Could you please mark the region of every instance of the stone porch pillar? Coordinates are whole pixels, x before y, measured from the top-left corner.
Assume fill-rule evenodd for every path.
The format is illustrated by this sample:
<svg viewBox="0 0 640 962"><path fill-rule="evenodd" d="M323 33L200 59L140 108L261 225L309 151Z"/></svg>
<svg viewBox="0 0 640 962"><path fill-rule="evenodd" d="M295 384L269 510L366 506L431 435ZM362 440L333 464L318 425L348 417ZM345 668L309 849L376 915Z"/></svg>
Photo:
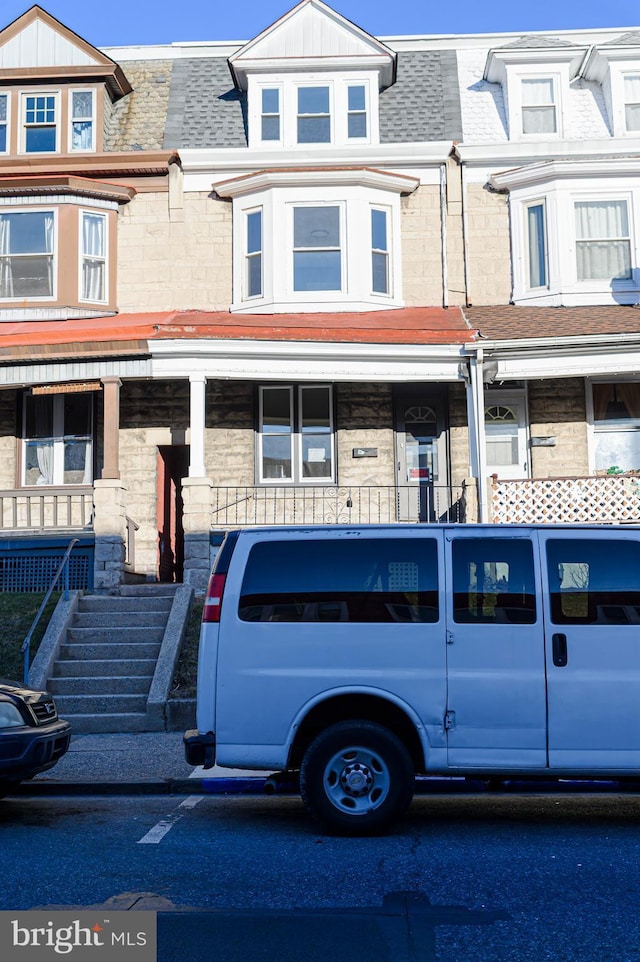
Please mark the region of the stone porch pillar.
<svg viewBox="0 0 640 962"><path fill-rule="evenodd" d="M111 589L117 587L124 582L125 564L126 514L125 497L126 490L119 479L103 478L94 482L94 528L95 538L94 583L96 589Z"/></svg>
<svg viewBox="0 0 640 962"><path fill-rule="evenodd" d="M196 592L206 591L210 570L210 534L213 505L213 480L205 477L189 477L182 480L184 542L184 583L193 587Z"/></svg>

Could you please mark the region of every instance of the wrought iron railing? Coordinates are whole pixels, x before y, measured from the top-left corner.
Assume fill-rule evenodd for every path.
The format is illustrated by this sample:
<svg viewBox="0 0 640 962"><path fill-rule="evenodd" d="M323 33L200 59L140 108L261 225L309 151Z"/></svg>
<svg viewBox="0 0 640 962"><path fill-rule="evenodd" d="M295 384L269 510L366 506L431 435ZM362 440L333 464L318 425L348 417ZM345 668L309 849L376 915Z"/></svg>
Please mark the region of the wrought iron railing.
<svg viewBox="0 0 640 962"><path fill-rule="evenodd" d="M78 542L78 538L74 538L70 542L60 563L51 581L32 624L21 646L21 653L23 657L23 676L24 684L28 685L30 647L32 637L52 593L62 575L63 583L64 600L68 600L69 594L69 560L73 549Z"/></svg>
<svg viewBox="0 0 640 962"><path fill-rule="evenodd" d="M219 487L214 489L212 527L294 524L351 524L442 521L461 522L467 520L462 486L426 485L404 487L390 486L242 486Z"/></svg>
<svg viewBox="0 0 640 962"><path fill-rule="evenodd" d="M53 488L0 490L0 530L75 528L80 529L91 527L93 511L93 491L91 486L69 486Z"/></svg>

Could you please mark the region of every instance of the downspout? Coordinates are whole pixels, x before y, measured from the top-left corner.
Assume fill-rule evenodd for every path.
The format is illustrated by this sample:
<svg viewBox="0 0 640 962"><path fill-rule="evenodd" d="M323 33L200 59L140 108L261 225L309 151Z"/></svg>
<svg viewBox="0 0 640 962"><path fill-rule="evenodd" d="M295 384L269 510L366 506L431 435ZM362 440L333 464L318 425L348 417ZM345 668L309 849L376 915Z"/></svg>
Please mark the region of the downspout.
<svg viewBox="0 0 640 962"><path fill-rule="evenodd" d="M465 306L469 307L473 305L470 296L469 272L468 267L468 229L467 214L466 193L467 189L466 174L466 167L463 160L460 158L461 172L461 206L462 240L463 265L464 279Z"/></svg>
<svg viewBox="0 0 640 962"><path fill-rule="evenodd" d="M449 307L448 282L447 238L447 226L446 222L447 214L446 185L446 164L440 164L440 201L441 223L441 242L442 264L443 300L443 308Z"/></svg>

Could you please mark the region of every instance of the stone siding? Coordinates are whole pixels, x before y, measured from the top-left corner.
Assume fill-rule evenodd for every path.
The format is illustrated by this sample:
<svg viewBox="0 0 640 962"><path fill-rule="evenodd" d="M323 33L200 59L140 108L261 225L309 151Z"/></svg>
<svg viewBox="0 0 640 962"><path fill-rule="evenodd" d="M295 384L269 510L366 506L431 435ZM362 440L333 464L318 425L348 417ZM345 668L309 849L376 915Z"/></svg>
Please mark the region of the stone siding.
<svg viewBox="0 0 640 962"><path fill-rule="evenodd" d="M185 193L183 219L169 220L169 195L165 192L140 194L120 211L118 227L118 288L119 310L124 313L137 312L183 310L187 307L193 310L227 311L232 300L232 222L230 202L213 198L207 193Z"/></svg>
<svg viewBox="0 0 640 962"><path fill-rule="evenodd" d="M582 476L589 474L585 394L584 380L578 378L562 380L546 380L529 382L529 415L531 436L556 437L557 443L552 447L531 447L532 476L536 478Z"/></svg>
<svg viewBox="0 0 640 962"><path fill-rule="evenodd" d="M443 301L442 266L442 248L440 202L440 188L436 185L426 185L418 188L413 194L401 198L401 210L403 293L406 306L441 306Z"/></svg>
<svg viewBox="0 0 640 962"><path fill-rule="evenodd" d="M336 389L337 449L338 479L340 485L394 485L396 481L392 390L391 385L383 384L339 384ZM353 449L361 447L377 448L377 458L353 458Z"/></svg>
<svg viewBox="0 0 640 962"><path fill-rule="evenodd" d="M460 486L470 473L469 433L468 424L466 390L464 384L454 383L449 386L449 429L450 451L450 477L452 486Z"/></svg>
<svg viewBox="0 0 640 962"><path fill-rule="evenodd" d="M506 195L492 192L479 185L469 184L466 192L468 277L469 281L469 302L474 305L485 305L508 304L511 296L511 274L510 251L509 213Z"/></svg>

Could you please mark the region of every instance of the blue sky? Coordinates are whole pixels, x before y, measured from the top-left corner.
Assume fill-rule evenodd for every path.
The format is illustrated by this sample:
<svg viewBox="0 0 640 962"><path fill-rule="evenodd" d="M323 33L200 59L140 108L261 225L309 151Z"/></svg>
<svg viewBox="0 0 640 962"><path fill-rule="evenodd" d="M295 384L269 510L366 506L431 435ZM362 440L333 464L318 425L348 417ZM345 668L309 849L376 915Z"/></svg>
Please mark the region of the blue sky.
<svg viewBox="0 0 640 962"><path fill-rule="evenodd" d="M488 33L500 31L556 30L579 28L640 26L640 6L636 0L540 0L524 3L511 0L494 0L490 3L474 0L430 4L422 0L336 0L331 6L367 31L378 36L431 33L445 34ZM172 41L225 40L249 39L280 16L295 3L284 0L223 0L189 0L185 3L163 0L109 0L108 4L93 0L41 0L41 5L51 14L96 46L167 43ZM6 25L29 8L29 0L3 0L0 4L0 25Z"/></svg>

